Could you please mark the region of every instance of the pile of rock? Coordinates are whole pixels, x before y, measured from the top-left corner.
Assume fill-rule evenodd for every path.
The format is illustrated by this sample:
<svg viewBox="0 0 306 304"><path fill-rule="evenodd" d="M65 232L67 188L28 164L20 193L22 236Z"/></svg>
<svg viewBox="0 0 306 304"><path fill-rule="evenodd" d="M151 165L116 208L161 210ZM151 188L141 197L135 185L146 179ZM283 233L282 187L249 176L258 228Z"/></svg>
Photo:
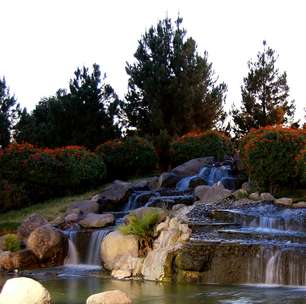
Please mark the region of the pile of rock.
<svg viewBox="0 0 306 304"><path fill-rule="evenodd" d="M106 236L102 242L101 247L101 259L105 268L110 271L113 277L120 279L135 277L143 277L149 280L163 280L169 266L169 257L185 243L190 237L191 231L188 227L188 225L180 223L175 217L171 219L168 217L155 227L155 235L156 237L153 243L153 249L149 250L148 255L143 257L140 251L139 240L136 236L130 235L124 235L118 231L113 231Z"/></svg>
<svg viewBox="0 0 306 304"><path fill-rule="evenodd" d="M62 265L67 254L68 250L68 240L64 233L60 230L55 228L51 225L40 215L34 214L24 220L22 224L19 228L17 234L22 244L23 249L16 251L18 252L3 251L0 255L0 268L10 271L16 269L29 269Z"/></svg>

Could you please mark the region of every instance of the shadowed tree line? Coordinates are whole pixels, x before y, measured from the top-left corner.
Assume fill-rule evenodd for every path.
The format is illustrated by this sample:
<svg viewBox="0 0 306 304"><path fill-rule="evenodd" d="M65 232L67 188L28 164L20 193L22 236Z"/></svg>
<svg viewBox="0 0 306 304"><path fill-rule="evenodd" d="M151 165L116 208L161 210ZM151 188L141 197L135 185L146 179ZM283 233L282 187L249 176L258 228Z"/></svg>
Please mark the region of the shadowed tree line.
<svg viewBox="0 0 306 304"><path fill-rule="evenodd" d="M163 150L167 144L167 137L180 136L193 130L202 131L214 129L230 132L230 128L225 123L227 115L224 109L227 88L224 82L219 82L206 52L199 53L194 39L188 36L179 17L174 23L170 18L165 18L145 32L138 42L133 63L126 63L126 71L129 77L128 90L124 100L120 100L112 87L107 82L98 65L94 64L92 68L83 67L76 70L67 90L60 89L52 96L42 98L30 114L26 109L21 109L15 97L11 94L4 78L0 82L0 146L5 147L13 140L19 142L27 142L40 146L57 147L69 145L82 145L92 149L101 143L111 139L119 138L126 134L135 134L151 138ZM289 91L286 72L281 73L276 66L277 58L276 52L263 42L263 49L259 52L255 61L248 61L249 71L241 87L241 108L233 107L230 113L233 124L232 131L239 137L247 133L250 129L268 125L287 123L292 121L295 109L294 102L289 99Z"/></svg>

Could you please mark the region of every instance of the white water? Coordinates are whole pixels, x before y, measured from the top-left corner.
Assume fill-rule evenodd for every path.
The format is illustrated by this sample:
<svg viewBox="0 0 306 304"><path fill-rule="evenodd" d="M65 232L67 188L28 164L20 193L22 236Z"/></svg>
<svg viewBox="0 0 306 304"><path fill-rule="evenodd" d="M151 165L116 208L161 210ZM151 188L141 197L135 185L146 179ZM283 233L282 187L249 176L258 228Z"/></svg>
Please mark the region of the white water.
<svg viewBox="0 0 306 304"><path fill-rule="evenodd" d="M100 253L100 249L103 238L112 230L104 229L103 230L99 230L95 231L91 234L90 240L88 248L88 251L86 259L86 264L91 265L101 265Z"/></svg>
<svg viewBox="0 0 306 304"><path fill-rule="evenodd" d="M68 237L68 253L66 258L64 262L64 265L75 265L79 264L79 255L75 245L76 239L76 232L69 232Z"/></svg>

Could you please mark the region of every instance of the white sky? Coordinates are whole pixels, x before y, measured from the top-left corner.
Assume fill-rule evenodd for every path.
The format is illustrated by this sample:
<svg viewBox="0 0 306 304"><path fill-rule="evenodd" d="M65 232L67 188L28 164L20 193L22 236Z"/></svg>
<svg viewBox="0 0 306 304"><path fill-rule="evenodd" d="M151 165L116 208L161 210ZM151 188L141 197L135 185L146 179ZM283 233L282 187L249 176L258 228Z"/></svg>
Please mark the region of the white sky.
<svg viewBox="0 0 306 304"><path fill-rule="evenodd" d="M288 81L291 91L291 98L296 100L297 108L296 116L303 119L303 109L306 105L305 77L306 69L306 42L305 38L306 22L306 1L302 0L184 0L120 0L0 0L0 77L5 76L8 84L20 103L31 111L41 97L54 94L57 89L66 87L76 68L83 65L90 66L94 63L98 63L103 73L107 73L107 80L122 98L127 90L127 76L125 72L125 63L133 61L133 55L136 50L138 41L145 30L167 16L176 19L178 11L184 19L183 25L187 30L187 34L197 40L199 53L207 50L217 75L228 85L228 108L233 102L240 104L240 86L247 71L247 61L251 58L255 58L257 53L262 47L262 41L267 40L268 44L278 52L279 56L278 66L281 71L286 70L288 74Z"/></svg>

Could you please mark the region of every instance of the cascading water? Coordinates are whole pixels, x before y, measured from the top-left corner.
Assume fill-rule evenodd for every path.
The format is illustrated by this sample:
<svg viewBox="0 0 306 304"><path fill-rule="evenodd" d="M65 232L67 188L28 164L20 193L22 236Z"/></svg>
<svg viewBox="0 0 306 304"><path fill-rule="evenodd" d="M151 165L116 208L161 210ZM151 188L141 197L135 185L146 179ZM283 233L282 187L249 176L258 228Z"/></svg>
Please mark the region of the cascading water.
<svg viewBox="0 0 306 304"><path fill-rule="evenodd" d="M99 266L101 265L100 254L100 248L102 241L107 234L112 230L110 229L102 229L91 232L74 231L70 231L66 233L68 237L69 244L69 248L67 257L65 260L65 265L92 265Z"/></svg>
<svg viewBox="0 0 306 304"><path fill-rule="evenodd" d="M102 241L105 237L111 230L105 229L101 230L98 230L91 233L88 249L88 254L86 260L86 264L93 265L101 265L100 254L100 248Z"/></svg>
<svg viewBox="0 0 306 304"><path fill-rule="evenodd" d="M67 233L68 239L68 253L66 258L64 262L65 265L75 265L79 264L79 255L75 245L76 239L76 231L70 231Z"/></svg>

